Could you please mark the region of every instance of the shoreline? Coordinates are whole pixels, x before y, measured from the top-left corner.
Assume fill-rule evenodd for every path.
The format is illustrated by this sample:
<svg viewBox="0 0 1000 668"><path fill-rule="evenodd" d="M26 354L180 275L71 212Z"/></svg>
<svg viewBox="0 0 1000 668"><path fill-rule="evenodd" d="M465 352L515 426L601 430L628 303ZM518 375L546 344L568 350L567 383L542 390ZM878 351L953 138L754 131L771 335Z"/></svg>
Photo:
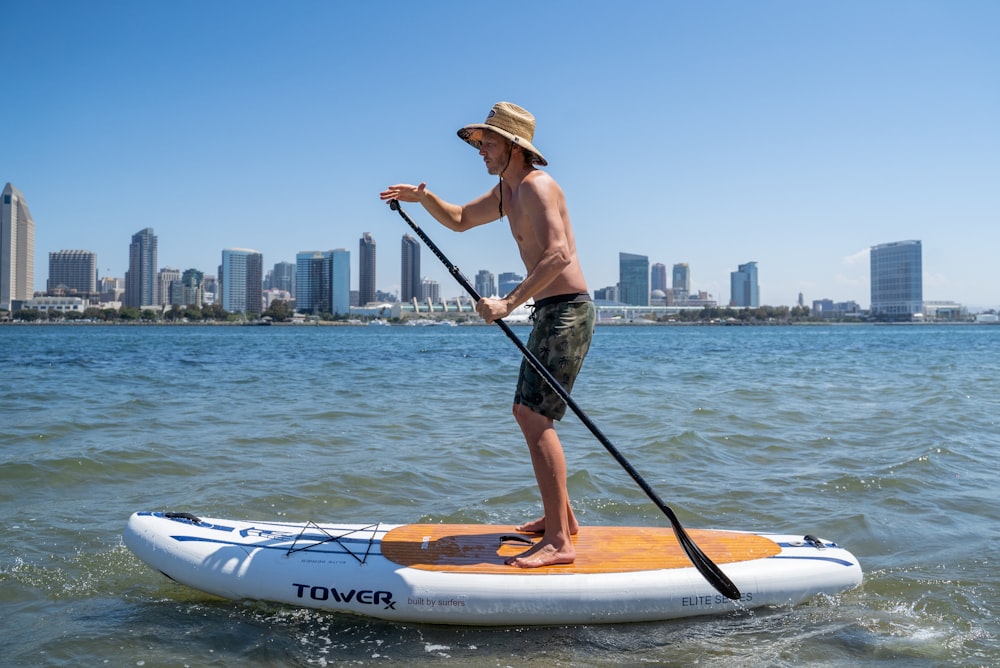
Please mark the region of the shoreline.
<svg viewBox="0 0 1000 668"><path fill-rule="evenodd" d="M711 322L707 321L681 322L632 321L624 322L597 321L594 326L603 327L815 327L892 326L920 327L925 326L987 326L1000 325L1000 322L951 321L899 322L820 322L816 321L782 322ZM214 321L192 322L148 321L104 321L98 322L77 320L61 321L6 321L0 321L0 326L21 326L34 327L45 326L74 327L87 326L162 327L288 327L299 328L322 327L369 327L371 322L318 321L305 323L301 322L224 322ZM455 322L459 326L487 327L491 325L483 321L473 322ZM393 327L410 327L407 320L395 322L385 321L383 325ZM530 322L508 322L508 326L530 326Z"/></svg>

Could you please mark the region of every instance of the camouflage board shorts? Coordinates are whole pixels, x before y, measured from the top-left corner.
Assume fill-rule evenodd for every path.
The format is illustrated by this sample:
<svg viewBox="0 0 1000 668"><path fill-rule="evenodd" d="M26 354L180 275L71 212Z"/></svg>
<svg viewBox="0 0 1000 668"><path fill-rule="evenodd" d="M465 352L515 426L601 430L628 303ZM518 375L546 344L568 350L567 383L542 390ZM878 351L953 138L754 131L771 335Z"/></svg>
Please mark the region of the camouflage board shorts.
<svg viewBox="0 0 1000 668"><path fill-rule="evenodd" d="M590 346L596 317L596 309L589 296L584 293L577 295L565 295L541 300L536 304L532 318L534 325L526 346L542 364L560 383L566 391L570 392ZM526 359L521 363L514 403L526 406L535 412L555 420L561 420L568 405Z"/></svg>

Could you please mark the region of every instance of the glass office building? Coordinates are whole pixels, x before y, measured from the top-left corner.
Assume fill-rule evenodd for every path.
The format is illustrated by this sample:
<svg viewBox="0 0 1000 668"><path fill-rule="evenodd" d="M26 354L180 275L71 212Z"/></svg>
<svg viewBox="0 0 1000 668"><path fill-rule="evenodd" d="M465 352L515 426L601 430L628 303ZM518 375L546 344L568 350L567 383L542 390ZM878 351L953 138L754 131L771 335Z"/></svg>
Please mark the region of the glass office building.
<svg viewBox="0 0 1000 668"><path fill-rule="evenodd" d="M241 313L251 316L260 316L263 310L262 294L263 284L263 257L260 252L250 249L223 249L220 271L221 302L223 309L230 313Z"/></svg>
<svg viewBox="0 0 1000 668"><path fill-rule="evenodd" d="M124 305L128 307L140 308L159 305L159 286L157 278L157 267L158 257L157 252L158 240L152 228L145 228L132 236L129 251L129 267L125 275Z"/></svg>
<svg viewBox="0 0 1000 668"><path fill-rule="evenodd" d="M350 313L350 251L342 248L331 251L331 266L332 284L331 289L332 313L337 315Z"/></svg>
<svg viewBox="0 0 1000 668"><path fill-rule="evenodd" d="M329 251L307 251L298 253L296 257L296 310L301 313L319 314L327 312L337 315L350 313L350 253L345 248Z"/></svg>
<svg viewBox="0 0 1000 668"><path fill-rule="evenodd" d="M420 244L412 235L406 234L402 237L401 246L401 276L400 301L409 302L420 297L421 280L420 271Z"/></svg>
<svg viewBox="0 0 1000 668"><path fill-rule="evenodd" d="M376 300L376 244L371 233L365 232L359 242L359 282L358 305L363 306Z"/></svg>
<svg viewBox="0 0 1000 668"><path fill-rule="evenodd" d="M649 260L647 256L625 253L619 253L619 300L625 304L639 306L649 306L650 290L649 286L650 272Z"/></svg>
<svg viewBox="0 0 1000 668"><path fill-rule="evenodd" d="M879 319L908 321L923 311L922 278L922 252L921 241L910 240L877 245L870 248L871 306L871 315Z"/></svg>
<svg viewBox="0 0 1000 668"><path fill-rule="evenodd" d="M738 270L731 273L731 299L730 303L732 306L756 308L760 306L757 262L749 262L738 266Z"/></svg>

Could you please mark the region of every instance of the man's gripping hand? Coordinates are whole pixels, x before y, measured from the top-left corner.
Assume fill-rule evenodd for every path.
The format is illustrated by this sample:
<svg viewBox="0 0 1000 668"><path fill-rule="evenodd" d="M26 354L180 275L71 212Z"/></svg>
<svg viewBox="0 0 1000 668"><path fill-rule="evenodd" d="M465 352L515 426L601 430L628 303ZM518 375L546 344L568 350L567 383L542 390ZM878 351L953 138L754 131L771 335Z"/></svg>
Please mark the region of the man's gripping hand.
<svg viewBox="0 0 1000 668"><path fill-rule="evenodd" d="M505 317L510 314L511 309L509 304L505 299L482 298L476 304L476 312L488 323L492 323Z"/></svg>

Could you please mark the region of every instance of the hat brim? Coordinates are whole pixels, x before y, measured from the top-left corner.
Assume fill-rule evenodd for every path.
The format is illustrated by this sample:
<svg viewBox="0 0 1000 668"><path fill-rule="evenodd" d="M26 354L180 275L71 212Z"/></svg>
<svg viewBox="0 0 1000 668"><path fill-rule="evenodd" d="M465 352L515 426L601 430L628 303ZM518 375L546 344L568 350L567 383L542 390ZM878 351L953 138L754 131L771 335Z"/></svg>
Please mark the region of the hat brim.
<svg viewBox="0 0 1000 668"><path fill-rule="evenodd" d="M476 149L480 148L483 131L488 130L496 133L508 139L531 155L531 163L543 166L549 165L543 155L528 141L524 139L495 126L487 124L471 124L462 128L457 131L458 136Z"/></svg>

